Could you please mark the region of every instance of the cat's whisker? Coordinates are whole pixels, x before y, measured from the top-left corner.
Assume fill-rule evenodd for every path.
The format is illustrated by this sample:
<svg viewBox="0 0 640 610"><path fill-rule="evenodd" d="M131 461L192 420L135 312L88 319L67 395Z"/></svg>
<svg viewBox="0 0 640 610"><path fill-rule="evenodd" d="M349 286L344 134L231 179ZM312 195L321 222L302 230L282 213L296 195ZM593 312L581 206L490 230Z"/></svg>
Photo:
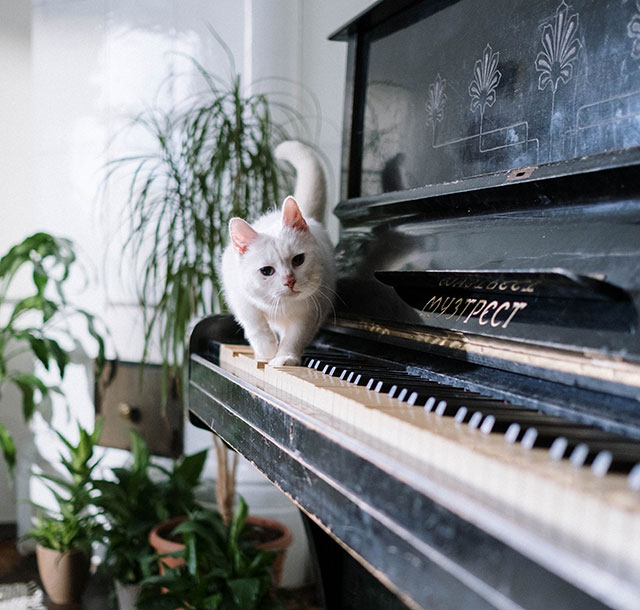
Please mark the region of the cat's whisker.
<svg viewBox="0 0 640 610"><path fill-rule="evenodd" d="M329 304L331 313L334 321L335 322L337 315L334 304L334 299L329 296L323 290L319 289L315 293L326 299ZM332 291L335 295L335 291L328 287L325 287L326 291L331 293ZM319 303L317 307L321 309Z"/></svg>

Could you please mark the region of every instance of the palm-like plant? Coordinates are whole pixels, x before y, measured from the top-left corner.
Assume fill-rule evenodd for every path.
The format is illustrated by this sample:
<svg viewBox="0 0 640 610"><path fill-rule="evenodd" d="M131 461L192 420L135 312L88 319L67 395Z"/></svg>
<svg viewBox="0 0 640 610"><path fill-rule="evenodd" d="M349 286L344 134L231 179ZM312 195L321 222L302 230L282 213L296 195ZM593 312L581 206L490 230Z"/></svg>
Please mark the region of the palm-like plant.
<svg viewBox="0 0 640 610"><path fill-rule="evenodd" d="M149 152L117 158L108 165L107 182L126 170L128 201L127 212L128 232L123 252L134 260L139 278L138 295L145 314L145 342L142 361L147 359L151 342L158 339L166 383L172 374L179 383L189 323L196 317L225 310L217 263L227 242L229 220L236 215L251 220L279 203L283 183L289 185L290 178L278 165L273 152L276 144L289 137L289 127L303 125L303 119L292 106L270 100L267 94L245 93L241 77L234 73L231 52L218 37L228 54L233 73L228 82L211 74L193 58L193 64L204 85L204 90L171 110L151 109L136 117L133 126L144 131L156 145Z"/></svg>
<svg viewBox="0 0 640 610"><path fill-rule="evenodd" d="M228 55L231 77L226 81L210 73L195 59L190 59L204 85L204 90L171 111L152 109L135 118L133 126L144 131L155 145L148 153L121 157L111 162L107 170L106 184L127 170L127 210L128 234L124 250L127 260L133 260L139 278L138 295L143 308L145 337L142 361L147 361L151 344L158 340L163 370L163 395L167 395L170 380L182 397L182 373L189 325L195 318L226 310L219 285L218 261L227 242L229 220L237 215L250 221L279 203L283 185L291 187L291 175L282 171L274 156L275 145L306 130L305 118L280 96L245 92L241 78L236 74L232 54L226 44L212 31L213 35ZM231 518L235 483L236 455L229 461L227 448L216 438L218 461L218 504L227 524Z"/></svg>
<svg viewBox="0 0 640 610"><path fill-rule="evenodd" d="M61 463L66 471L66 476L61 477L44 473L37 475L47 483L57 503L57 508L52 510L42 508L34 527L27 535L44 547L61 552L65 552L76 549L89 553L93 541L98 540L101 527L91 509L93 502L93 473L99 462L93 452L102 431L102 422L98 421L92 433L78 425L79 439L75 446L60 433L56 433L65 446L67 455L61 454Z"/></svg>

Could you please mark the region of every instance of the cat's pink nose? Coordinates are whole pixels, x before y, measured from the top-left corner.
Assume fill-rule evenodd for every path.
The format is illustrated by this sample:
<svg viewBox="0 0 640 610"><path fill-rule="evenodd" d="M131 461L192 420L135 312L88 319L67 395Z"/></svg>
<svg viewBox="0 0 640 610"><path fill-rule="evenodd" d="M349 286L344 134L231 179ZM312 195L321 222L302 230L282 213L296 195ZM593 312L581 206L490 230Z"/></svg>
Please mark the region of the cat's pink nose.
<svg viewBox="0 0 640 610"><path fill-rule="evenodd" d="M296 282L295 276L292 274L287 274L284 278L284 284L292 290Z"/></svg>

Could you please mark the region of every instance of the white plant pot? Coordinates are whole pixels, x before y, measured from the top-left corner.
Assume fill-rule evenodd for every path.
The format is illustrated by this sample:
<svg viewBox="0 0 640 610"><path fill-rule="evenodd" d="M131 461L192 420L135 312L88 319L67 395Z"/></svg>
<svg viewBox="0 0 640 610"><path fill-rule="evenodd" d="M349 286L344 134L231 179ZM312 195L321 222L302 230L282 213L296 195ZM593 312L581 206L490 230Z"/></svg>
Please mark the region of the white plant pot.
<svg viewBox="0 0 640 610"><path fill-rule="evenodd" d="M119 610L135 610L137 598L141 590L141 585L137 584L124 584L116 580L115 582L116 594L118 602L118 606Z"/></svg>

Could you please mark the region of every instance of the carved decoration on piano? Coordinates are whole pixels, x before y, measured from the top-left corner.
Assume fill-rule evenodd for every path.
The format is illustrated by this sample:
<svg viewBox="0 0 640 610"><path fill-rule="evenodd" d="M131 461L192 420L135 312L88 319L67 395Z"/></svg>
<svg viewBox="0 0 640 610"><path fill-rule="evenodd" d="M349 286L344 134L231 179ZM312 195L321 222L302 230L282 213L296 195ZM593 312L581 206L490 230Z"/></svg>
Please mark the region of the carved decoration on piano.
<svg viewBox="0 0 640 610"><path fill-rule="evenodd" d="M502 76L501 72L497 69L499 58L499 52L493 52L490 44L487 44L483 52L482 58L477 60L474 67L474 77L469 87L468 92L472 99L470 107L471 112L475 113L479 108L480 112L480 132L482 133L484 113L487 107L493 106L497 98L496 93L496 89Z"/></svg>
<svg viewBox="0 0 640 610"><path fill-rule="evenodd" d="M640 145L636 122L640 112L640 0L547 0L538 3L527 0L457 0L431 15L399 29L376 31L367 44L365 111L362 129L362 171L358 196L371 196L387 192L390 184L412 189L557 161L574 161L586 156ZM404 153L403 181L380 180L400 153ZM491 19L462 19L465 12L473 10L485 15L500 10L505 16L498 29ZM401 45L404 38L412 40L410 53ZM533 36L534 46L525 44Z"/></svg>
<svg viewBox="0 0 640 610"><path fill-rule="evenodd" d="M552 96L550 118L551 116L549 158L550 160L553 148L554 120L556 93L561 82L566 85L573 77L574 63L577 61L582 44L578 37L579 23L579 13L569 14L569 7L563 0L556 10L555 16L552 22L544 26L541 39L543 50L538 53L535 63L536 70L540 72L538 80L538 88L541 92L550 86Z"/></svg>
<svg viewBox="0 0 640 610"><path fill-rule="evenodd" d="M631 54L632 58L636 60L640 59L640 0L636 0L636 12L633 16L627 26L627 33L629 38L633 39Z"/></svg>
<svg viewBox="0 0 640 610"><path fill-rule="evenodd" d="M429 87L426 105L427 118L427 122L432 125L435 133L435 127L436 123L441 122L444 116L444 108L447 98L445 91L446 85L446 80L441 77L440 73L438 73L436 79Z"/></svg>
<svg viewBox="0 0 640 610"><path fill-rule="evenodd" d="M540 72L538 84L539 89L543 90L550 86L554 96L560 82L566 84L571 80L573 73L573 64L577 59L581 47L581 43L577 36L579 25L579 13L569 14L569 8L563 0L556 10L554 22L544 26L541 40L543 49L537 56L535 64L536 70Z"/></svg>

